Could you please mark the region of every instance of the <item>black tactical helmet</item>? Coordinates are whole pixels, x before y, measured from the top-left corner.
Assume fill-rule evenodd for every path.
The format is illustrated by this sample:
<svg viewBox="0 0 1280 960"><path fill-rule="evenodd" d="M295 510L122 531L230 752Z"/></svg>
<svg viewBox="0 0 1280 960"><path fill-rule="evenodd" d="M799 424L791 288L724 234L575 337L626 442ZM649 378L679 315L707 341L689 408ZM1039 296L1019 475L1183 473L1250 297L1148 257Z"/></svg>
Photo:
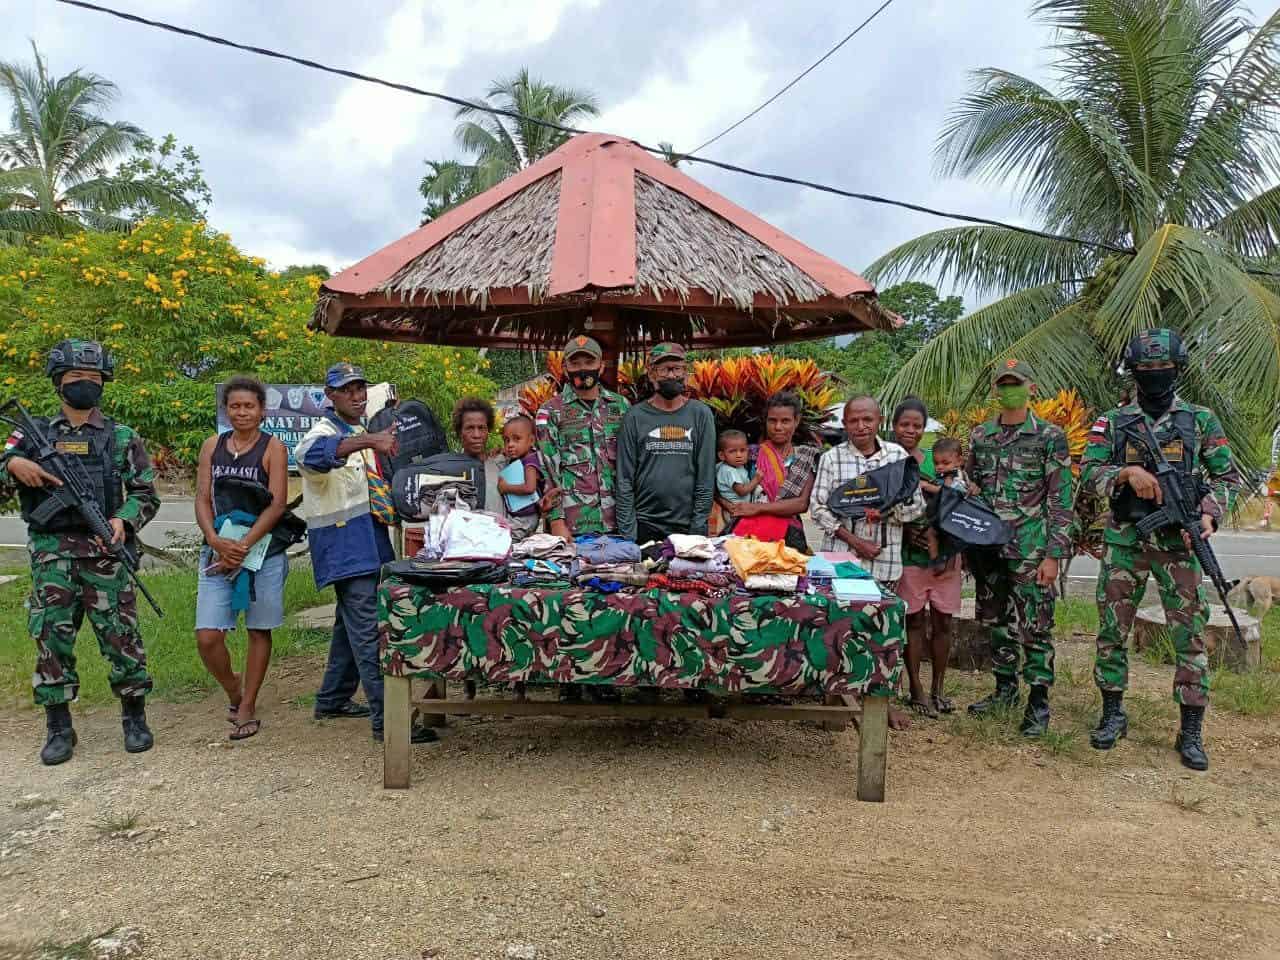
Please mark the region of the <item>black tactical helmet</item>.
<svg viewBox="0 0 1280 960"><path fill-rule="evenodd" d="M99 343L95 341L79 339L70 339L59 342L50 352L46 366L46 375L54 379L71 370L87 370L99 372L104 382L112 381L114 372L114 362L109 352Z"/></svg>
<svg viewBox="0 0 1280 960"><path fill-rule="evenodd" d="M1160 328L1143 331L1131 340L1124 354L1124 364L1131 373L1136 365L1143 362L1153 362L1166 361L1173 362L1180 371L1188 364L1188 353L1178 333L1170 329Z"/></svg>

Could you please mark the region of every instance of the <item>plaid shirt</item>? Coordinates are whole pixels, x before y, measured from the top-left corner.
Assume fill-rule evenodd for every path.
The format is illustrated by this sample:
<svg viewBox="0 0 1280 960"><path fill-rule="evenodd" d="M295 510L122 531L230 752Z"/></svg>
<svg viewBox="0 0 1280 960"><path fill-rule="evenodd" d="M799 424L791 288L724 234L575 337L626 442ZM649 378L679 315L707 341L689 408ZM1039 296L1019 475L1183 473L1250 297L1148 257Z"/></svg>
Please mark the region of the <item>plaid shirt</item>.
<svg viewBox="0 0 1280 960"><path fill-rule="evenodd" d="M880 525L838 518L828 509L827 502L833 490L844 482L887 464L905 459L909 454L898 444L878 440L878 448L871 457L864 456L848 441L827 451L820 458L810 506L811 515L824 534L821 550L828 551L848 549L835 535L839 528L851 529L855 536L881 545L881 552L874 560L861 562L877 580L886 583L895 583L902 575L903 524L924 515L925 506L922 493L917 490L912 500L891 510Z"/></svg>

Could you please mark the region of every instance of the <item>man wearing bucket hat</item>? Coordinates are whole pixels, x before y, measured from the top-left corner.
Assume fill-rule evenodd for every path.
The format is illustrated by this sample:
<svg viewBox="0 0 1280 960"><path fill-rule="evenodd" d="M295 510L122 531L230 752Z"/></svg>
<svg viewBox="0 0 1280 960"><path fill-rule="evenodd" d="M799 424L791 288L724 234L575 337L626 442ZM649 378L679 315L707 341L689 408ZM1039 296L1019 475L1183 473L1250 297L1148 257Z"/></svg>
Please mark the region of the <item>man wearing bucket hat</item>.
<svg viewBox="0 0 1280 960"><path fill-rule="evenodd" d="M1020 731L1026 737L1040 737L1049 729L1049 690L1054 680L1054 652L1052 634L1059 561L1069 556L1073 510L1072 471L1066 435L1059 427L1039 418L1028 408L1035 389L1035 375L1027 362L1012 358L998 364L992 380L1000 413L971 432L966 470L980 496L1013 530L1005 546L984 556L974 569L978 618L990 631L995 693L968 708L972 715L981 715L1000 707L1014 707L1018 702L1019 649L1022 654L1022 675L1030 689Z"/></svg>
<svg viewBox="0 0 1280 960"><path fill-rule="evenodd" d="M302 478L308 537L316 587L334 586L337 605L329 658L314 709L316 719L370 717L374 740L383 740L383 684L378 652L377 586L382 565L394 558L387 525L394 521L389 489L381 486L375 456L393 457L398 449L394 429L372 434L363 427L368 381L361 368L343 361L332 366L325 376L325 394L333 409L316 422L294 451ZM434 731L424 727L413 732L415 744L436 739ZM362 683L369 706L357 705L350 699Z"/></svg>
<svg viewBox="0 0 1280 960"><path fill-rule="evenodd" d="M1093 748L1110 750L1128 729L1123 699L1128 677L1126 642L1150 574L1155 576L1177 659L1173 691L1180 710L1180 728L1174 744L1184 765L1195 770L1208 769L1208 758L1203 746L1202 724L1209 690L1204 634L1208 614L1201 566L1177 527L1157 528L1144 543L1135 522L1157 511L1160 487L1155 478L1156 462L1144 438L1154 438L1164 458L1180 476L1197 480L1203 536L1211 536L1223 511L1230 509L1234 493L1243 483L1218 417L1209 409L1188 403L1176 395L1176 382L1188 363L1188 353L1176 331L1155 328L1135 336L1125 353L1125 366L1136 382L1135 401L1103 414L1092 426L1082 464L1082 484L1110 502L1110 515L1104 535L1105 550L1097 584L1100 625L1094 675L1103 697L1102 717L1090 737Z"/></svg>
<svg viewBox="0 0 1280 960"><path fill-rule="evenodd" d="M572 336L562 349L567 385L537 411L535 419L537 447L549 485L561 491L558 502L553 502L546 514L551 532L568 539L578 535L616 533L615 500L618 432L630 404L622 397L601 385L603 352L599 343L588 336Z"/></svg>

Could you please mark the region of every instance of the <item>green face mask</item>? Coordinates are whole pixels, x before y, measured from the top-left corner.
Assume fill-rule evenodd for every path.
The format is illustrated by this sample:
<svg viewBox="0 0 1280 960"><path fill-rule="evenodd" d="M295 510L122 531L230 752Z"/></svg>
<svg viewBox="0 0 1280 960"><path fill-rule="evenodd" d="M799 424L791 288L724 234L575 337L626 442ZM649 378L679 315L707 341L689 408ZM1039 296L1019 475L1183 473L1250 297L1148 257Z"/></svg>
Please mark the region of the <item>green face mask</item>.
<svg viewBox="0 0 1280 960"><path fill-rule="evenodd" d="M996 394L998 403L1002 410L1012 411L1021 409L1027 405L1030 397L1030 389L1028 385L1020 384L1016 385L1000 385L996 387Z"/></svg>

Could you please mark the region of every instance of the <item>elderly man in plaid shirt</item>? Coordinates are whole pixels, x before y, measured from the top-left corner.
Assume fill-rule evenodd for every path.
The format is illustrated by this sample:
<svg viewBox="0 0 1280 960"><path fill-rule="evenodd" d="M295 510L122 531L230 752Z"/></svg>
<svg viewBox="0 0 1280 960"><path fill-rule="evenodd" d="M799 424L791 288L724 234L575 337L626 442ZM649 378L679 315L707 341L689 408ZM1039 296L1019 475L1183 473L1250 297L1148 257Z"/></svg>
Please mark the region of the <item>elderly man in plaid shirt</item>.
<svg viewBox="0 0 1280 960"><path fill-rule="evenodd" d="M895 507L884 516L869 510L866 518L856 521L837 518L826 505L833 490L846 481L909 456L906 450L897 444L880 440L878 434L883 419L877 401L868 395L851 399L845 406L843 420L848 440L823 454L819 462L811 502L811 515L824 534L822 551L850 549L878 581L892 588L902 574L903 524L924 515L925 506L922 494L918 489L910 502Z"/></svg>

